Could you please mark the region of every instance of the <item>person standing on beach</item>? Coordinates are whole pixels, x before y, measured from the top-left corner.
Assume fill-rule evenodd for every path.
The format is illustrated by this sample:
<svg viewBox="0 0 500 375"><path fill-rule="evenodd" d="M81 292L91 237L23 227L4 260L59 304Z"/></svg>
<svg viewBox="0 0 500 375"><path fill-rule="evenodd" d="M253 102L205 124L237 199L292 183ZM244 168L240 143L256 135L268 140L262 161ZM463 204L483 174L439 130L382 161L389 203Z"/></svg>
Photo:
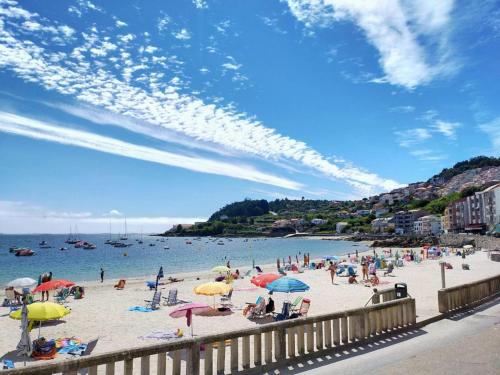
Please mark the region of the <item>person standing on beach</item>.
<svg viewBox="0 0 500 375"><path fill-rule="evenodd" d="M100 269L100 273L101 283L103 283L104 277L104 271L102 267Z"/></svg>
<svg viewBox="0 0 500 375"><path fill-rule="evenodd" d="M337 267L335 263L331 262L330 261L330 265L327 271L330 271L332 285L334 285L334 278L336 273Z"/></svg>
<svg viewBox="0 0 500 375"><path fill-rule="evenodd" d="M361 259L362 275L362 279L365 280L365 279L367 280L369 279L368 274L368 263L365 257L363 256Z"/></svg>
<svg viewBox="0 0 500 375"><path fill-rule="evenodd" d="M52 280L52 272L47 273L49 274L45 273L41 276L41 281L42 285L44 283ZM42 302L44 301L45 295L46 293L46 301L50 300L49 299L49 291L42 291Z"/></svg>

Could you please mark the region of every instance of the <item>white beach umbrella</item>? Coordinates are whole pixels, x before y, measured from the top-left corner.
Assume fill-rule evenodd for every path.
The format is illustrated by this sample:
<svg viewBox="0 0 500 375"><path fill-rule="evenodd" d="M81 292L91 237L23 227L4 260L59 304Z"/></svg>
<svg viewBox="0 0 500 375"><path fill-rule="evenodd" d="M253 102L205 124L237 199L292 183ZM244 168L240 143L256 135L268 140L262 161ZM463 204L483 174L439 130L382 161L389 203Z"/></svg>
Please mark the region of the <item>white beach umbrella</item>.
<svg viewBox="0 0 500 375"><path fill-rule="evenodd" d="M6 285L9 287L19 288L30 287L35 286L37 283L37 281L31 278L25 277L23 278L19 278L11 281Z"/></svg>

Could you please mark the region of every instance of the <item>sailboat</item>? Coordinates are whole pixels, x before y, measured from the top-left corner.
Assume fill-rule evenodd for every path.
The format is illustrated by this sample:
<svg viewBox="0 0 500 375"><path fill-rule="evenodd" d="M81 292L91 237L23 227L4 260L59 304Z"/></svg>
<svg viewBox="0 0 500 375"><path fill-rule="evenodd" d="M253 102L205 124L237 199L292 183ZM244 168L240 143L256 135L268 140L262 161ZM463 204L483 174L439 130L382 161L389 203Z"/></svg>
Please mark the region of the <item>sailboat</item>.
<svg viewBox="0 0 500 375"><path fill-rule="evenodd" d="M138 242L139 244L143 244L143 231L141 226L141 236L139 241Z"/></svg>
<svg viewBox="0 0 500 375"><path fill-rule="evenodd" d="M70 232L68 237L65 243L70 244L76 244L78 241L76 237L77 236L73 236L72 231L71 224L70 226Z"/></svg>
<svg viewBox="0 0 500 375"><path fill-rule="evenodd" d="M124 226L125 231L123 236L119 238L121 239L119 240L128 240L127 233L127 222L125 217Z"/></svg>
<svg viewBox="0 0 500 375"><path fill-rule="evenodd" d="M105 244L113 245L116 242L112 240L111 235L111 218L109 221L109 237L105 242Z"/></svg>

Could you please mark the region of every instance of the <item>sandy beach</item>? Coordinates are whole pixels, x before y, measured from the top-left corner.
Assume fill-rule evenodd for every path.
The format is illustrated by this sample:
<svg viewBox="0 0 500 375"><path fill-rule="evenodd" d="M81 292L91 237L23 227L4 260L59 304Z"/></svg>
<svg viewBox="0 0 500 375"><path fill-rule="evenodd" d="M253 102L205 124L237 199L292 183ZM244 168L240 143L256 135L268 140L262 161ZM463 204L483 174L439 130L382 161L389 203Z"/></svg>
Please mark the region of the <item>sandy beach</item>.
<svg viewBox="0 0 500 375"><path fill-rule="evenodd" d="M47 338L70 337L75 336L80 338L85 342L98 338L98 344L92 353L99 353L155 343L155 340L145 340L138 338L154 331L175 331L178 327L189 333L185 318L173 319L168 314L175 308L162 305L159 310L149 313L128 311L128 307L145 305L144 300L151 299L154 291L150 291L146 285L145 280L154 280L154 276L144 278L128 279L124 290L115 290L113 286L117 280L107 280L103 283L97 282L78 283L85 287L85 298L80 300L69 298L67 304L72 313L60 321L41 325L41 335ZM308 270L301 274L290 273L288 275L301 280L310 286L310 291L290 295L293 300L298 294L308 297L311 301L309 316L363 306L369 300L373 289L362 284L350 285L345 277L337 277L333 286L328 272L322 270ZM425 260L418 264L405 262L404 267L395 269L393 277L383 277L383 271L378 271L381 282L379 289L391 288L396 282L407 282L409 294L416 299L417 320L421 320L437 314L437 291L441 286L439 260ZM235 307L230 315L216 316L197 316L193 318L195 335L212 334L255 326L257 323L244 317L241 310L246 302L254 302L259 295L267 296L267 290L253 286L248 277L234 281L232 301ZM453 269L445 271L447 286L452 286L500 274L500 264L489 260L486 252L476 252L464 261L472 267L470 271L461 270L462 258L452 254L444 259L453 265ZM207 271L203 273L189 273L174 275L185 281L160 286L163 296L167 297L169 289L177 287L179 299L213 305L213 297L195 295L193 291L195 286L214 279L214 274ZM19 322L8 317L9 309L3 306L0 310L0 357L14 350L20 338ZM280 293L275 293L276 310L280 310L282 303L288 296ZM276 272L276 264L262 266L265 272ZM37 337L39 331L34 329L31 334L32 339ZM376 249L380 255L382 249ZM14 356L7 357L15 360Z"/></svg>

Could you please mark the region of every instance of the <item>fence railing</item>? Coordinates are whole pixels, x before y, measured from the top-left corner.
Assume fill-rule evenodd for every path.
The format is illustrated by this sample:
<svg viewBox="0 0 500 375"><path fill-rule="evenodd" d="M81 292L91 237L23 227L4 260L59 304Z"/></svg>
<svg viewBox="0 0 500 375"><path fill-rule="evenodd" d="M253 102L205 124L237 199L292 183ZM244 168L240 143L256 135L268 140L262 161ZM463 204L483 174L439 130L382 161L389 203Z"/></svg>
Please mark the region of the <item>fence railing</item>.
<svg viewBox="0 0 500 375"><path fill-rule="evenodd" d="M500 294L500 275L469 283L461 285L438 290L438 305L440 313L445 313L460 309L481 301L486 298Z"/></svg>
<svg viewBox="0 0 500 375"><path fill-rule="evenodd" d="M305 317L262 325L249 329L229 332L213 335L182 339L172 342L93 355L76 359L31 366L0 372L5 375L52 374L61 373L69 375L76 375L80 369L88 369L88 375L122 373L129 375L136 373L143 375L151 373L151 367L156 367L156 374L183 374L196 375L203 373L207 375L242 372L260 372L287 364L297 359L305 359L327 351L342 350L350 346L376 340L382 335L409 328L416 323L415 300L408 297L366 307L310 317Z"/></svg>

